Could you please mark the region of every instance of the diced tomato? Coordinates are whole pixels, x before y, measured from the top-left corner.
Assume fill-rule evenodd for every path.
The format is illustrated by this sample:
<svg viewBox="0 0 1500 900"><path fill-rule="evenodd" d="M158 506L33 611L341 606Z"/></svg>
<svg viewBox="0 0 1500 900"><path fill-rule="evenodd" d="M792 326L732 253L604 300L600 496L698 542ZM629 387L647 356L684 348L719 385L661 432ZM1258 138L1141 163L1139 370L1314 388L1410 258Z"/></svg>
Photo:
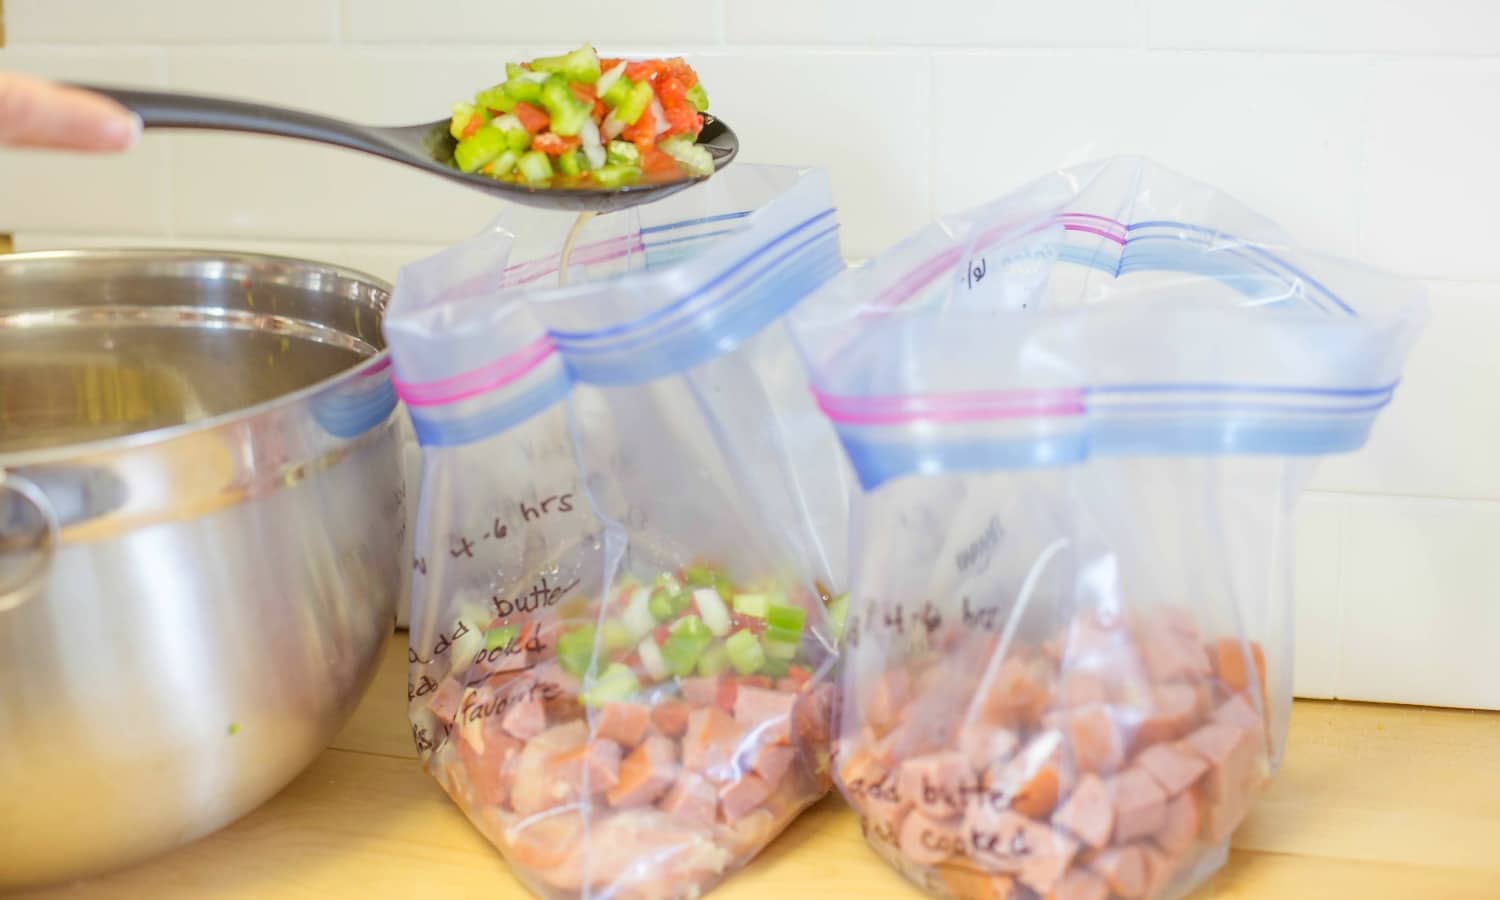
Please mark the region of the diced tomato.
<svg viewBox="0 0 1500 900"><path fill-rule="evenodd" d="M643 80L652 80L665 70L665 63L659 60L628 61L624 74L634 82L639 82Z"/></svg>
<svg viewBox="0 0 1500 900"><path fill-rule="evenodd" d="M597 125L607 114L608 109L598 97L595 86L578 82L572 82L568 85L576 97L591 105L591 115Z"/></svg>
<svg viewBox="0 0 1500 900"><path fill-rule="evenodd" d="M674 175L678 172L678 163L654 145L652 145L641 149L642 157L642 169L645 174Z"/></svg>
<svg viewBox="0 0 1500 900"><path fill-rule="evenodd" d="M666 119L668 126L667 134L691 134L696 138L703 126L702 116L688 104L681 102L664 108Z"/></svg>
<svg viewBox="0 0 1500 900"><path fill-rule="evenodd" d="M803 685L811 679L811 673L807 668L796 665L790 665L788 669L786 677Z"/></svg>
<svg viewBox="0 0 1500 900"><path fill-rule="evenodd" d="M581 140L578 136L565 137L549 132L545 132L536 135L532 143L532 148L550 156L559 156L571 149L580 146Z"/></svg>
<svg viewBox="0 0 1500 900"><path fill-rule="evenodd" d="M687 88L680 79L670 74L661 77L656 83L654 89L658 98L664 107L674 104L684 102Z"/></svg>
<svg viewBox="0 0 1500 900"><path fill-rule="evenodd" d="M535 135L546 129L550 121L546 111L523 101L517 103L512 113L517 117L528 132Z"/></svg>
<svg viewBox="0 0 1500 900"><path fill-rule="evenodd" d="M732 714L737 696L737 684L734 679L727 677L720 677L717 687L716 705L726 713Z"/></svg>
<svg viewBox="0 0 1500 900"><path fill-rule="evenodd" d="M666 624L662 624L655 629L652 635L654 642L660 646L666 642L671 632L670 626Z"/></svg>
<svg viewBox="0 0 1500 900"><path fill-rule="evenodd" d="M772 688L773 684L772 680L767 676L759 675L743 676L742 681L744 685L768 690Z"/></svg>
<svg viewBox="0 0 1500 900"><path fill-rule="evenodd" d="M461 132L462 137L466 138L475 134L484 123L484 117L476 112L471 116Z"/></svg>
<svg viewBox="0 0 1500 900"><path fill-rule="evenodd" d="M601 73L607 72L611 70L621 62L621 59L609 58L601 58L600 61Z"/></svg>
<svg viewBox="0 0 1500 900"><path fill-rule="evenodd" d="M648 107L641 115L634 124L627 127L620 133L623 138L632 142L644 152L648 148L654 148L656 139L656 125L652 110Z"/></svg>
<svg viewBox="0 0 1500 900"><path fill-rule="evenodd" d="M699 80L695 70L680 57L675 57L662 61L665 71L682 82L685 90L690 89L697 84Z"/></svg>
<svg viewBox="0 0 1500 900"><path fill-rule="evenodd" d="M766 626L764 619L737 613L731 615L733 630L749 629L757 635L763 634Z"/></svg>

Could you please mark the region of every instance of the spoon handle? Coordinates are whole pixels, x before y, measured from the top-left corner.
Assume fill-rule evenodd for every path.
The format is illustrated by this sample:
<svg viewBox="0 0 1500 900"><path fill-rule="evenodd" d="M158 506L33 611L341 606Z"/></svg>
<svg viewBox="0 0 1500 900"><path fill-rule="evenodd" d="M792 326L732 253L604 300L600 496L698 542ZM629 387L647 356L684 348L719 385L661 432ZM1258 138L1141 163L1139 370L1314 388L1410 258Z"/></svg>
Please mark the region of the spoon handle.
<svg viewBox="0 0 1500 900"><path fill-rule="evenodd" d="M78 84L74 86L111 98L139 116L145 128L199 129L255 133L288 137L335 145L390 157L390 151L367 127L342 120L297 110L246 102L187 94Z"/></svg>

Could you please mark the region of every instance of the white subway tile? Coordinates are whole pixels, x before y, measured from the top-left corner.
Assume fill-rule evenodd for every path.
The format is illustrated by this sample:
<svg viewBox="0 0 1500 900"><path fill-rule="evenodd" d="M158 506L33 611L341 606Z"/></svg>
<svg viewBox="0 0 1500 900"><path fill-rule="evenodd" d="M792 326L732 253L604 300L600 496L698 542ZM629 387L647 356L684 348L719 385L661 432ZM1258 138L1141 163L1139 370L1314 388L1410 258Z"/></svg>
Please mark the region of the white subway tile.
<svg viewBox="0 0 1500 900"><path fill-rule="evenodd" d="M1215 186L1286 228L1301 244L1328 252L1349 253L1355 244L1359 190L1357 171L1366 80L1361 64L1299 57L1257 58L1241 55L1086 52L1037 54L937 54L935 63L933 143L939 150L935 194L938 211L953 211L978 205L1060 166L1120 154L1138 154Z"/></svg>
<svg viewBox="0 0 1500 900"><path fill-rule="evenodd" d="M1368 445L1357 453L1332 457L1323 463L1314 480L1315 488L1334 491L1500 500L1500 402L1493 389L1500 384L1500 357L1495 352L1495 336L1500 333L1500 283L1468 284L1442 282L1427 285L1432 317L1412 353L1392 403L1380 416Z"/></svg>
<svg viewBox="0 0 1500 900"><path fill-rule="evenodd" d="M128 152L104 156L44 151L2 151L0 159L0 233L33 230L75 230L101 232L165 232L169 207L168 138L148 133ZM56 79L109 84L160 86L164 72L161 54L151 51L6 48L0 51L0 68Z"/></svg>
<svg viewBox="0 0 1500 900"><path fill-rule="evenodd" d="M421 41L533 43L525 57L566 50L587 39L607 55L616 51L610 46L621 42L716 43L720 37L716 0L577 0L567 3L488 3L471 0L344 0L345 32L351 40L375 42L414 42Z"/></svg>
<svg viewBox="0 0 1500 900"><path fill-rule="evenodd" d="M1349 497L1345 514L1342 561L1343 653L1339 696L1348 699L1500 709L1500 678L1496 678L1496 660L1500 652L1500 504L1491 502Z"/></svg>
<svg viewBox="0 0 1500 900"><path fill-rule="evenodd" d="M1145 36L1144 0L1052 0L1042 3L1004 3L993 0L932 0L917 7L908 4L855 0L725 0L726 35L729 43L816 44L873 46L1082 47L1142 46Z"/></svg>
<svg viewBox="0 0 1500 900"><path fill-rule="evenodd" d="M1472 279L1500 277L1500 257L1495 244L1495 211L1500 205L1500 119L1494 113L1500 92L1500 61L1401 60L1380 62L1373 68L1373 98L1363 190L1366 196L1360 236L1360 254L1388 268L1433 278Z"/></svg>
<svg viewBox="0 0 1500 900"><path fill-rule="evenodd" d="M1150 45L1181 48L1360 52L1367 51L1430 53L1492 53L1500 51L1500 7L1491 0L1428 0L1418 3L1407 0L1260 0L1250 3L1221 0L1149 0Z"/></svg>
<svg viewBox="0 0 1500 900"><path fill-rule="evenodd" d="M1340 654L1339 592L1339 559L1341 498L1335 495L1308 494L1301 499L1296 521L1295 630L1294 694L1299 697L1328 698L1336 696Z"/></svg>
<svg viewBox="0 0 1500 900"><path fill-rule="evenodd" d="M5 6L7 40L13 45L40 43L62 43L66 44L229 43L327 41L338 37L337 0L255 0L251 2L214 2L210 0L10 0Z"/></svg>
<svg viewBox="0 0 1500 900"><path fill-rule="evenodd" d="M931 101L928 60L922 55L821 51L747 55L723 54L689 56L710 91L714 107L732 124L741 140L741 161L822 167L830 173L843 232L843 249L848 256L871 255L929 221L929 155L925 113Z"/></svg>

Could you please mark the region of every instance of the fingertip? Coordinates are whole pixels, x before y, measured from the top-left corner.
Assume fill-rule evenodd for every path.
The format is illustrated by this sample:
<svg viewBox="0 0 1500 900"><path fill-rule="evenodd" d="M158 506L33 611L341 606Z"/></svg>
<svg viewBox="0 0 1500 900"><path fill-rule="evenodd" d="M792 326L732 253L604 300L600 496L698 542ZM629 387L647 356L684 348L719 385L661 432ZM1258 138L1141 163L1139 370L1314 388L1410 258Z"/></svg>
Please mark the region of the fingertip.
<svg viewBox="0 0 1500 900"><path fill-rule="evenodd" d="M124 150L133 146L138 140L143 128L142 120L137 114L123 110L120 114L109 116L100 123L99 136L100 148L106 150Z"/></svg>

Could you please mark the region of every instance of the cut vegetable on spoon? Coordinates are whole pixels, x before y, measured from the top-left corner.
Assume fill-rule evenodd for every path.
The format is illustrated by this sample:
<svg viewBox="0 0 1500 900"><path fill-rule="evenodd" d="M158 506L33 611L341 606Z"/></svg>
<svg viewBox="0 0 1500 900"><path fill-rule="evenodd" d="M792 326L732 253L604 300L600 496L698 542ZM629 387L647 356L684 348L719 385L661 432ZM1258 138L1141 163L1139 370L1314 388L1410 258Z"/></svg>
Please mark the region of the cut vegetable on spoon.
<svg viewBox="0 0 1500 900"><path fill-rule="evenodd" d="M137 114L145 128L192 129L257 133L335 145L392 160L523 205L549 209L606 212L658 200L705 179L734 160L739 148L737 136L725 123L706 113L707 96L692 69L683 60L603 60L587 45L567 54L508 65L506 81L478 93L463 116L458 109L439 121L405 126L369 126L298 110L213 97L87 85L77 86L110 97Z"/></svg>

